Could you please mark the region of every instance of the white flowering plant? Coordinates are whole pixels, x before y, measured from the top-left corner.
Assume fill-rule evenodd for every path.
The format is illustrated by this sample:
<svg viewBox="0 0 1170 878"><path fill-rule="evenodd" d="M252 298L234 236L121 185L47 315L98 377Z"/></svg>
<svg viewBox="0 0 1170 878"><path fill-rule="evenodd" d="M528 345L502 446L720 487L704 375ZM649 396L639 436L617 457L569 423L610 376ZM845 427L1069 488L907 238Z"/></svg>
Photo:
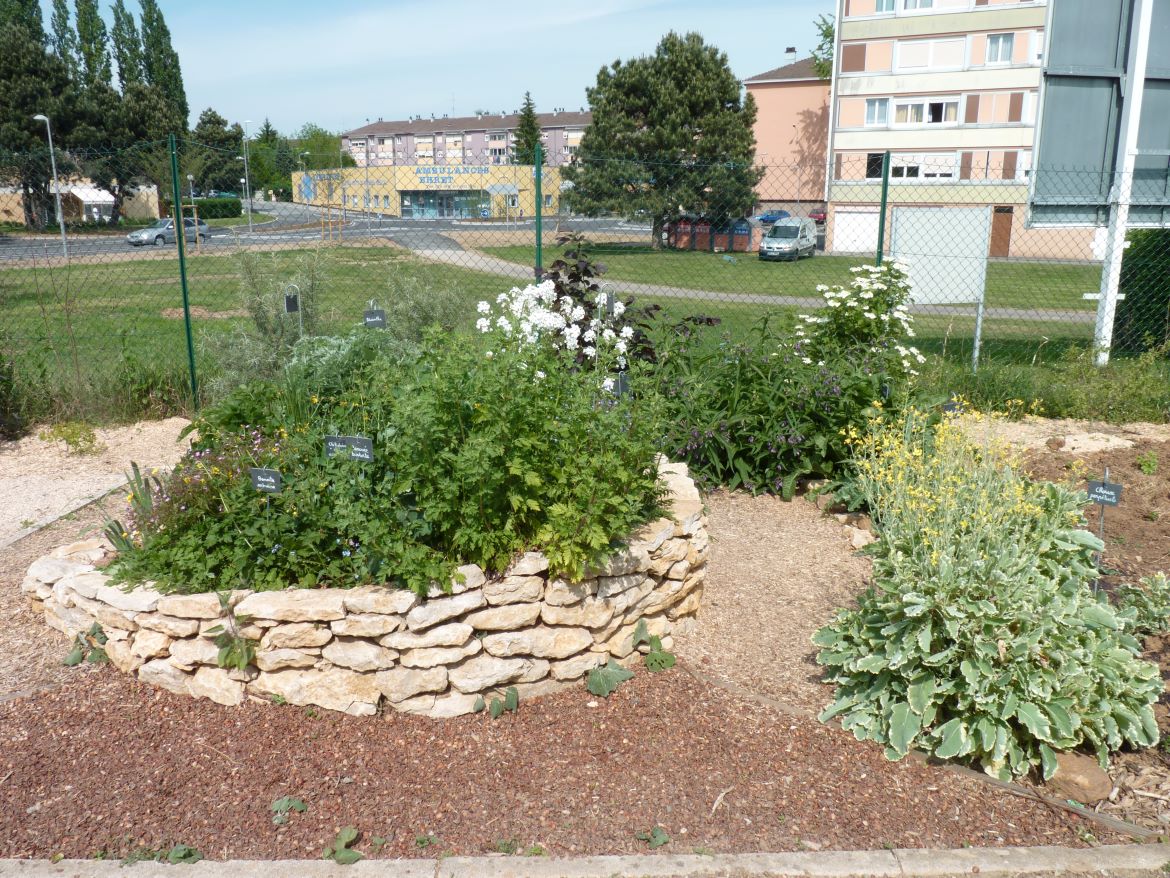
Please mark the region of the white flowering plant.
<svg viewBox="0 0 1170 878"><path fill-rule="evenodd" d="M926 360L917 348L907 343L914 337L913 318L907 309L911 295L911 284L904 264L893 261L877 265L864 265L851 268L853 277L848 285L818 285L817 289L825 302L815 315L800 314L795 333L810 358L821 359L829 348L877 355L887 359L892 372L901 372L903 377L918 375L916 367Z"/></svg>

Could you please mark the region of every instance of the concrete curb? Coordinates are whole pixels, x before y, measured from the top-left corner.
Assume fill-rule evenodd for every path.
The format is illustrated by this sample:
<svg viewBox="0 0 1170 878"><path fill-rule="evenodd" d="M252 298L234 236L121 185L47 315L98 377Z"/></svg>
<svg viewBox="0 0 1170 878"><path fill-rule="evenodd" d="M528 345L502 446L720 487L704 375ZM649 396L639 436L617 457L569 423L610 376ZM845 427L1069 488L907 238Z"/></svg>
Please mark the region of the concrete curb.
<svg viewBox="0 0 1170 878"><path fill-rule="evenodd" d="M283 878L290 875L307 878L364 878L569 878L755 878L786 878L790 876L845 878L852 876L947 878L977 874L982 878L1052 875L1110 876L1114 878L1161 878L1170 859L1170 846L1147 844L1075 849L1062 847L974 848L951 850L909 849L745 854L704 856L686 855L604 856L563 859L507 857L453 857L436 860L364 860L345 868L323 860L304 860L200 862L185 868L146 862L134 865L129 874L143 878L180 875L195 878ZM24 878L123 878L127 874L118 861L61 860L0 860L0 875Z"/></svg>

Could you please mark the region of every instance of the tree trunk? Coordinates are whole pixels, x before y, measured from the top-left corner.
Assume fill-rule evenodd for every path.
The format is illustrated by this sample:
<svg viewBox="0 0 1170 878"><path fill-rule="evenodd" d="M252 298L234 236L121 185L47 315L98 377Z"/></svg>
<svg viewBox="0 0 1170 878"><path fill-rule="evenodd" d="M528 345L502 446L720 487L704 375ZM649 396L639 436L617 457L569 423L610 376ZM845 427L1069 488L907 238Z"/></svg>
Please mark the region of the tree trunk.
<svg viewBox="0 0 1170 878"><path fill-rule="evenodd" d="M663 246L662 240L664 227L663 219L659 216L655 216L652 223L652 249L657 250L661 250Z"/></svg>

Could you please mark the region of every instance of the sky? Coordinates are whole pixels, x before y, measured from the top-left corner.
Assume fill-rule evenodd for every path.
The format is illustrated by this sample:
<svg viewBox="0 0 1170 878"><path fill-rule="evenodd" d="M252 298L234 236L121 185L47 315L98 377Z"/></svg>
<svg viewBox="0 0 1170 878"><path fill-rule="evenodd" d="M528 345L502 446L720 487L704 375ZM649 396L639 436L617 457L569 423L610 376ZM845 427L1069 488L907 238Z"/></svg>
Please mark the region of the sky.
<svg viewBox="0 0 1170 878"><path fill-rule="evenodd" d="M519 107L525 91L531 91L539 112L587 107L585 88L594 83L599 69L615 60L650 54L667 31L697 31L727 54L733 74L742 79L786 64L785 48L795 45L801 58L816 44L815 18L833 12L834 0L574 0L504 0L490 4L479 0L268 0L259 3L242 0L160 0L182 68L193 121L210 105L231 121L270 119L278 130L290 134L309 121L340 132L378 119L403 119L413 115L471 115L478 109L512 112ZM109 2L101 4L109 21Z"/></svg>

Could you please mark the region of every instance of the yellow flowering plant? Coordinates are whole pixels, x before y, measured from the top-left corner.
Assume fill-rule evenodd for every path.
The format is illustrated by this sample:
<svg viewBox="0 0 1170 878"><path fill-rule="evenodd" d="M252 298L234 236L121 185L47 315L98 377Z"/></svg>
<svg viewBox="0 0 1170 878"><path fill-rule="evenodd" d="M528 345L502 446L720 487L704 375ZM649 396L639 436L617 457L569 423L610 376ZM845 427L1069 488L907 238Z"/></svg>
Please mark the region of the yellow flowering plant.
<svg viewBox="0 0 1170 878"><path fill-rule="evenodd" d="M1006 779L1038 767L1046 779L1056 770L1055 752L1086 746L1105 764L1109 753L1126 744L1149 747L1159 738L1151 707L1163 689L1157 667L1140 659L1133 609L1116 610L1088 586L1096 574L1093 557L1102 543L1082 528L1083 493L1062 485L1031 481L1019 471L1015 455L1007 446L973 441L953 418L933 426L924 414L911 410L901 424L877 424L852 436L858 487L878 526L879 540L872 548L875 584L861 595L856 609L842 611L813 637L828 681L836 685L835 700L821 715L822 721L836 718L859 739L883 743L888 759L901 759L913 747L943 758L980 764L987 773Z"/></svg>

